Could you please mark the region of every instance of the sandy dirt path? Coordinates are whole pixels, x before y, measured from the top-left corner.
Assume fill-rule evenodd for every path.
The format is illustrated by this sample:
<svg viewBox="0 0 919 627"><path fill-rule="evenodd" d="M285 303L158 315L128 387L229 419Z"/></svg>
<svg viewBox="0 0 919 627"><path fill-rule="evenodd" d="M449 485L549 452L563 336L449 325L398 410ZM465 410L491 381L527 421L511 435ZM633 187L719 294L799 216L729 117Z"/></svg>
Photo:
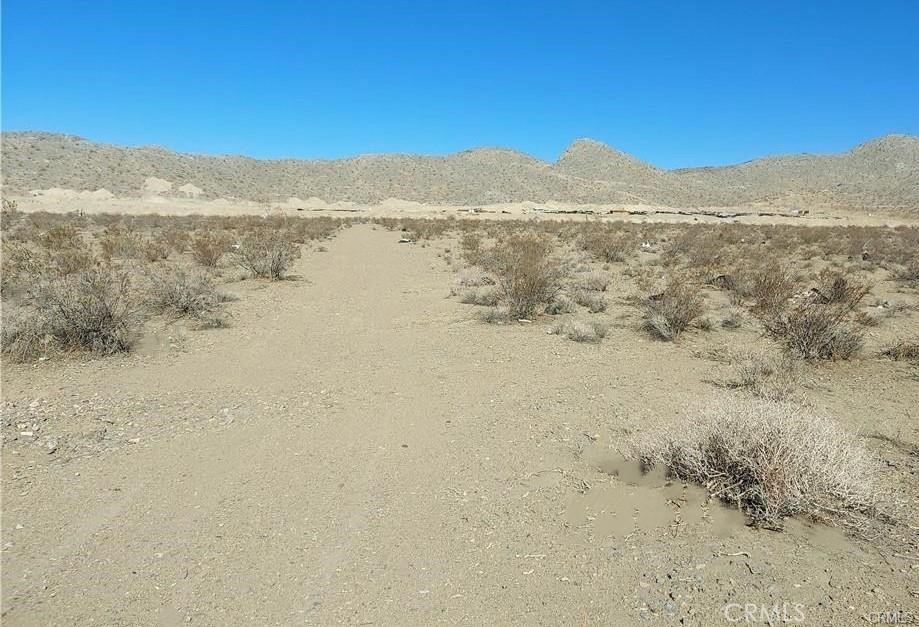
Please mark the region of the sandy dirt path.
<svg viewBox="0 0 919 627"><path fill-rule="evenodd" d="M669 387L663 381L674 372L698 372L705 363L671 347L636 340L632 329L612 329L609 343L628 333L620 352L575 344L525 328L483 326L447 294L452 275L430 249L395 244L396 235L367 225L344 230L323 252L308 252L297 266L295 280L265 287L257 283L237 306L232 328L196 334L189 352L129 357L120 362L53 366L40 376L27 369L5 371L5 401L28 403L33 399L127 398L101 417L137 431L138 438L95 454L50 461L42 450L18 449L4 456L3 624L63 624L474 624L632 623L653 615L690 624L710 624L725 603L746 598L799 601L838 624L858 623L828 571L835 559L874 561L875 557L842 540L813 552L795 552L812 538L764 533L683 517L695 535L648 523L616 535L617 524L598 525L616 506L626 510L648 496L621 486L599 470L594 439L627 431L654 411L669 412L709 392L701 382ZM717 555L747 551L751 559Z"/></svg>

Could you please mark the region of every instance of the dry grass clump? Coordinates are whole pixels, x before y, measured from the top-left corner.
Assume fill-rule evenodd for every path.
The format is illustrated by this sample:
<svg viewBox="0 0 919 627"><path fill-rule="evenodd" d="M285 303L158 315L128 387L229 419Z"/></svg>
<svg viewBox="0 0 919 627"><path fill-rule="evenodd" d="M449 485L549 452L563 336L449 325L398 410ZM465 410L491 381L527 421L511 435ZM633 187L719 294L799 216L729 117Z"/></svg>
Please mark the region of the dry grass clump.
<svg viewBox="0 0 919 627"><path fill-rule="evenodd" d="M141 320L137 300L132 296L130 279L126 273L110 268L96 268L79 273L41 279L30 291L21 308L15 308L13 318L4 321L3 352L16 359L25 360L37 358L49 350L64 351L85 351L103 354L109 354L129 350L136 336Z"/></svg>
<svg viewBox="0 0 919 627"><path fill-rule="evenodd" d="M766 400L777 401L786 400L791 397L800 384L802 375L799 363L786 355L774 355L762 353L747 353L736 365L736 379L729 384L733 387L747 390L755 396Z"/></svg>
<svg viewBox="0 0 919 627"><path fill-rule="evenodd" d="M645 301L644 308L644 328L655 337L667 341L673 341L695 321L704 312L704 300L699 288L684 277L675 276L670 279L662 293L650 295Z"/></svg>
<svg viewBox="0 0 919 627"><path fill-rule="evenodd" d="M607 302L601 293L582 289L574 292L572 296L575 303L586 308L592 313L601 313L607 310Z"/></svg>
<svg viewBox="0 0 919 627"><path fill-rule="evenodd" d="M900 340L884 349L881 354L897 361L902 361L919 362L919 338L907 340Z"/></svg>
<svg viewBox="0 0 919 627"><path fill-rule="evenodd" d="M489 274L480 268L474 267L467 267L459 270L456 275L455 280L455 284L456 288L461 288L487 286L494 285L495 281Z"/></svg>
<svg viewBox="0 0 919 627"><path fill-rule="evenodd" d="M721 327L725 329L732 330L740 329L744 326L745 320L741 312L734 309L731 309L720 322Z"/></svg>
<svg viewBox="0 0 919 627"><path fill-rule="evenodd" d="M607 273L595 270L576 275L575 279L575 283L580 289L590 291L602 292L606 291L611 281L611 277Z"/></svg>
<svg viewBox="0 0 919 627"><path fill-rule="evenodd" d="M482 286L484 287L465 289L460 295L460 303L467 304L493 307L498 305L501 301L501 296L498 290L492 286Z"/></svg>
<svg viewBox="0 0 919 627"><path fill-rule="evenodd" d="M575 302L565 294L559 293L545 306L544 312L548 315L557 315L573 313L577 312L577 306Z"/></svg>
<svg viewBox="0 0 919 627"><path fill-rule="evenodd" d="M553 333L563 336L570 340L577 342L590 343L598 343L601 339L605 338L608 332L608 328L605 324L597 322L570 321L566 321L557 324L552 328Z"/></svg>
<svg viewBox="0 0 919 627"><path fill-rule="evenodd" d="M148 306L156 312L169 314L177 319L187 317L196 321L200 327L207 328L223 327L227 324L220 310L227 296L219 291L211 278L207 275L199 272L190 274L179 268L171 272L161 272L151 276L147 299Z"/></svg>
<svg viewBox="0 0 919 627"><path fill-rule="evenodd" d="M43 322L32 310L20 306L4 303L2 310L2 324L0 324L0 345L3 355L16 362L24 362L31 361L43 356L48 352L51 339Z"/></svg>
<svg viewBox="0 0 919 627"><path fill-rule="evenodd" d="M647 468L662 464L672 476L704 485L712 496L741 507L756 525L780 529L784 519L791 516L804 516L814 520L860 527L869 515L875 513L880 500L877 465L855 440L831 419L790 404L753 399L718 399L675 428L669 425L645 434L633 446L633 452Z"/></svg>
<svg viewBox="0 0 919 627"><path fill-rule="evenodd" d="M511 317L507 309L500 307L490 307L483 310L479 315L479 319L486 324L504 324L511 321Z"/></svg>
<svg viewBox="0 0 919 627"><path fill-rule="evenodd" d="M230 245L230 241L229 237L222 233L206 233L197 234L191 238L190 243L192 256L197 263L205 267L216 267L223 256L229 249Z"/></svg>
<svg viewBox="0 0 919 627"><path fill-rule="evenodd" d="M529 318L537 312L541 305L551 302L561 289L563 273L558 262L551 258L552 244L548 238L529 233L511 235L497 244L494 248L487 251L484 263L486 268L496 277L502 300L508 309L509 315L517 319Z"/></svg>
<svg viewBox="0 0 919 627"><path fill-rule="evenodd" d="M915 286L919 287L919 259L913 259L904 266L898 269L894 274L894 278L899 281Z"/></svg>
<svg viewBox="0 0 919 627"><path fill-rule="evenodd" d="M238 249L233 253L234 262L241 268L247 271L254 277L278 280L285 278L291 264L300 257L301 253L299 246L290 241L286 233L264 229L260 229L249 233L240 240Z"/></svg>

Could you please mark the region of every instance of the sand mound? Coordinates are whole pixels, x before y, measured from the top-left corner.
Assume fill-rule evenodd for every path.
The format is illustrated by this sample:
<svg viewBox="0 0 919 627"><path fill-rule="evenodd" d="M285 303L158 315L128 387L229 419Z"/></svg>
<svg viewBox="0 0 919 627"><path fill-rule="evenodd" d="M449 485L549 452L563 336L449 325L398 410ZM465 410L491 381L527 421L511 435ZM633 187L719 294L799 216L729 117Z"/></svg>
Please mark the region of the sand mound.
<svg viewBox="0 0 919 627"><path fill-rule="evenodd" d="M170 181L156 177L147 177L144 182L141 190L144 195L155 195L167 193L171 191L173 187L173 183Z"/></svg>
<svg viewBox="0 0 919 627"><path fill-rule="evenodd" d="M178 188L178 192L184 196L192 198L197 198L203 195L203 190L195 185L189 183L183 185Z"/></svg>

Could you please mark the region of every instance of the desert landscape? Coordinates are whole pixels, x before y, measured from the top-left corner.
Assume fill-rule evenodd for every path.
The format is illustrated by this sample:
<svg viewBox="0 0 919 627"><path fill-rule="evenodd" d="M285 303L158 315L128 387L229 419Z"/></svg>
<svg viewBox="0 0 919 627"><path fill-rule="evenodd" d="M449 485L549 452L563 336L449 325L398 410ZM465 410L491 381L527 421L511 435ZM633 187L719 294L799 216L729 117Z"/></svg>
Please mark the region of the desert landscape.
<svg viewBox="0 0 919 627"><path fill-rule="evenodd" d="M180 154L157 148L125 148L49 133L4 133L2 240L2 618L5 625L66 624L771 624L857 625L919 620L919 137L885 136L838 155L774 157L728 167L664 171L590 139L576 141L552 165L510 150L473 150L445 157L380 155L336 161L276 161Z"/></svg>

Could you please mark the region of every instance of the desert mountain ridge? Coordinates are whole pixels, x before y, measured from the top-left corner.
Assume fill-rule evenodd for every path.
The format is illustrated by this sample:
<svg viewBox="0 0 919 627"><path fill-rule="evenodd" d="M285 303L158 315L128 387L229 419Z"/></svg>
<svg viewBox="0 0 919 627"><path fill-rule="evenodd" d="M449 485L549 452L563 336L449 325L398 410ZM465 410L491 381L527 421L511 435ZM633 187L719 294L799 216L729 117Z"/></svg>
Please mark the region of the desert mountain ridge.
<svg viewBox="0 0 919 627"><path fill-rule="evenodd" d="M642 204L675 207L708 207L749 205L838 207L843 209L886 210L919 212L919 135L888 135L858 145L846 152L828 155L804 154L759 158L735 165L664 170L593 139L575 139L554 164L508 148L475 148L444 156L401 154L373 154L335 160L257 159L241 156L215 156L178 153L158 146L126 147L96 142L70 135L27 131L2 133L2 167L4 195L29 195L33 190L62 189L81 191L106 190L118 196L137 197L147 194L237 199L270 202L295 197L373 204L392 198L431 204L471 205L529 201L601 204ZM163 182L151 189L149 180Z"/></svg>

